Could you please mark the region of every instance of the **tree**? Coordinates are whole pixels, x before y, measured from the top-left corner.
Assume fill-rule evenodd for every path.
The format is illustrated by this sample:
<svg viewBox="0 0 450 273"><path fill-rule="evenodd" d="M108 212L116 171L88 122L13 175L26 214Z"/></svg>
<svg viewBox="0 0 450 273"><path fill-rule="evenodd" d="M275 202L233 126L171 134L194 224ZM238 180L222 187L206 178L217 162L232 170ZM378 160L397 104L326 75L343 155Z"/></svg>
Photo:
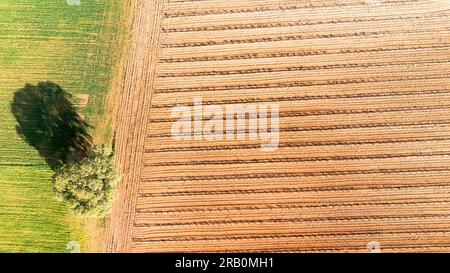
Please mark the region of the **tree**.
<svg viewBox="0 0 450 273"><path fill-rule="evenodd" d="M84 158L78 161L73 162L69 162L62 166L55 174L54 190L59 198L68 202L70 207L78 214L94 217L102 217L109 213L115 193L115 188L119 180L119 175L113 164L113 154L111 150L102 145L96 146L89 150Z"/></svg>

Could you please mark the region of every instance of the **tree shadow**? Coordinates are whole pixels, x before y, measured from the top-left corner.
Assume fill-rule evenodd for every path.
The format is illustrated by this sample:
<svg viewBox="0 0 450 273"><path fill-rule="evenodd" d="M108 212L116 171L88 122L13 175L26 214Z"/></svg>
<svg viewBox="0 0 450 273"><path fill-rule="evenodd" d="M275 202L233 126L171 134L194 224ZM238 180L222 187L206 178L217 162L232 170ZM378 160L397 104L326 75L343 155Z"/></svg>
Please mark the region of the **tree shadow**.
<svg viewBox="0 0 450 273"><path fill-rule="evenodd" d="M86 153L92 143L92 138L88 133L89 125L78 114L75 107L71 101L71 95L63 90L59 85L51 82L39 82L36 86L29 84L15 92L13 101L11 105L12 111L17 121L16 129L18 134L26 141L38 151L52 169L56 170L73 157L83 157Z"/></svg>

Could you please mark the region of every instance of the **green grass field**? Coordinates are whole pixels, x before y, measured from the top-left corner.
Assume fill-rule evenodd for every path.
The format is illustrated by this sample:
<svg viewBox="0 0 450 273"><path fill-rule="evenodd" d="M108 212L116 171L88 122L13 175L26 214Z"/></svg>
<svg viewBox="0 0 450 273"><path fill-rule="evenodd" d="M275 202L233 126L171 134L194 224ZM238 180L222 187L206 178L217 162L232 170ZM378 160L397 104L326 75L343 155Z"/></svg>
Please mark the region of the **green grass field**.
<svg viewBox="0 0 450 273"><path fill-rule="evenodd" d="M66 206L56 200L52 191L52 171L34 148L27 144L16 132L16 121L11 111L11 103L15 92L27 83L35 85L40 81L51 81L58 84L65 90L74 95L80 94L89 95L88 105L80 111L93 126L106 113L104 101L112 71L113 63L117 60L120 47L116 39L120 34L121 0L81 0L81 5L69 5L67 0L0 0L0 252L66 252L67 243L74 240L82 242L87 232L74 223L74 217ZM110 141L111 131L103 132L106 143Z"/></svg>

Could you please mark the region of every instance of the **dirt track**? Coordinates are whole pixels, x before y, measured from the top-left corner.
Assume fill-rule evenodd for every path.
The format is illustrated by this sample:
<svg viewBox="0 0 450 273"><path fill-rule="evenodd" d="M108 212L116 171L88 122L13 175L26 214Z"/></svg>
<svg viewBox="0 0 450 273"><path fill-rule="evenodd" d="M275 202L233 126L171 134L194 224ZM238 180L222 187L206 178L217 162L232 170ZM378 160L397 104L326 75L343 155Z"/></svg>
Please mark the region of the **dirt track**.
<svg viewBox="0 0 450 273"><path fill-rule="evenodd" d="M131 49L127 59L124 86L125 91L116 140L118 159L124 171L124 178L111 220L108 252L209 251L348 251L367 252L367 244L372 241L380 242L383 251L450 251L450 63L450 5L443 1L384 1L377 7L358 0L325 1L263 0L244 1L240 0L158 1L136 1ZM280 108L280 148L273 152L260 152L258 140L226 141L175 140L171 137L172 107L178 104L191 105L196 96L201 96L204 104L221 105L236 103L277 103Z"/></svg>

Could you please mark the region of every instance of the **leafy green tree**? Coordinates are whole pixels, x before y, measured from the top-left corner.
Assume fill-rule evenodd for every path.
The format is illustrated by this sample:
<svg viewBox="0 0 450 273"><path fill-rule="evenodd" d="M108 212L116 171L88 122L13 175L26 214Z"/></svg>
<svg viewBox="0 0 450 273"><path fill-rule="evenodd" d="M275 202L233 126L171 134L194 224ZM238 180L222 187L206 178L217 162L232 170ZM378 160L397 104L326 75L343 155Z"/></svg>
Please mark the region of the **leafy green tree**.
<svg viewBox="0 0 450 273"><path fill-rule="evenodd" d="M85 157L78 161L69 162L62 166L55 174L54 190L59 198L68 202L70 207L78 214L93 217L102 217L109 213L115 193L115 189L119 179L118 173L114 166L113 159L113 155L112 151L103 145L99 145L94 147L88 151Z"/></svg>

